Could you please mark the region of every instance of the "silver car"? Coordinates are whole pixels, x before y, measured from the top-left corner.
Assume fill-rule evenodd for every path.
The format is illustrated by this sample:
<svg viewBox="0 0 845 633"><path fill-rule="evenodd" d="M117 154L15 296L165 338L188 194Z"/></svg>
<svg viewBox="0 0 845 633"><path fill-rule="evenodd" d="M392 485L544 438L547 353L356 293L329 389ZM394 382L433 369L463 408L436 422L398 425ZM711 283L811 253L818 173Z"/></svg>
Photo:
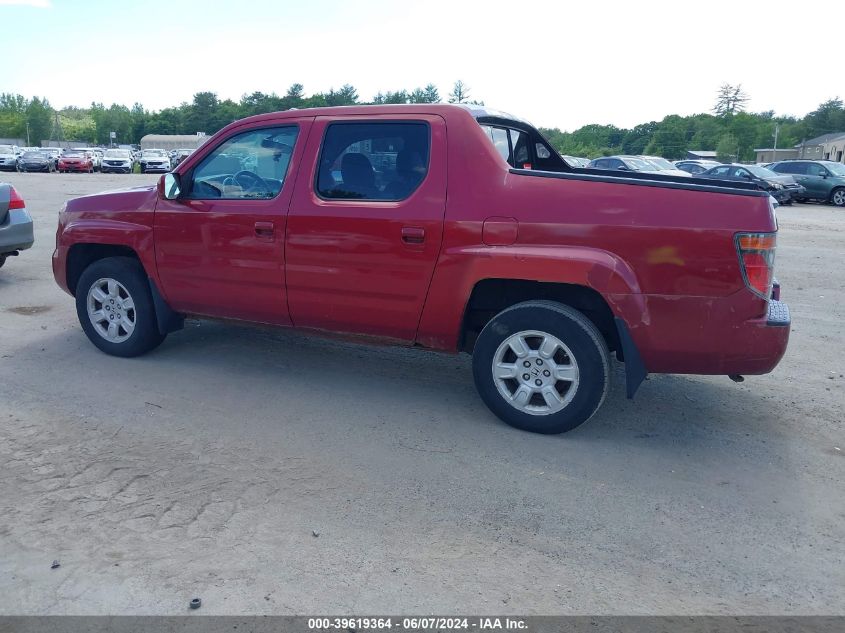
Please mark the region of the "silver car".
<svg viewBox="0 0 845 633"><path fill-rule="evenodd" d="M34 242L34 234L33 221L25 206L24 200L10 184L0 183L0 267L4 264L8 256L18 255L20 251L30 248Z"/></svg>

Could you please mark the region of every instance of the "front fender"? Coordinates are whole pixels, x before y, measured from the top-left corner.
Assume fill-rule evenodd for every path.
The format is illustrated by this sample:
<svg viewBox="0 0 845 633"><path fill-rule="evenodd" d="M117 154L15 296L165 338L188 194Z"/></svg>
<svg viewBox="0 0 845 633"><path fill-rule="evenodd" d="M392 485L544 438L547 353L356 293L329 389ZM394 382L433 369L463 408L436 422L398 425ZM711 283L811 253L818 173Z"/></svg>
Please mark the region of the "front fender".
<svg viewBox="0 0 845 633"><path fill-rule="evenodd" d="M88 245L99 247L117 246L131 249L138 257L147 274L155 283L159 284L155 263L154 253L153 230L152 226L119 219L61 218L56 250L53 256L53 266L55 279L62 289L70 293L67 276L68 258L73 246Z"/></svg>
<svg viewBox="0 0 845 633"><path fill-rule="evenodd" d="M444 250L437 264L418 329L417 342L422 346L453 351L457 350L465 307L474 287L479 282L486 279L522 280L577 285L595 290L604 297L615 316L627 321L633 317L636 323L647 318L639 284L633 270L624 260L607 251L585 247L514 245L510 246L471 246Z"/></svg>

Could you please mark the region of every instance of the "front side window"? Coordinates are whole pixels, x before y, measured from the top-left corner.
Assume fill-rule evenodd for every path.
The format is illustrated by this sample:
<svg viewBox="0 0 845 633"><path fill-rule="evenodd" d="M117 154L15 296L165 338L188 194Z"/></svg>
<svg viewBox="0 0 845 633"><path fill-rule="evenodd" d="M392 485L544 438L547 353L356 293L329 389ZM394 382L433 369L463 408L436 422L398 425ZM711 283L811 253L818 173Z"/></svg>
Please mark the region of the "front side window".
<svg viewBox="0 0 845 633"><path fill-rule="evenodd" d="M345 122L329 124L323 141L317 178L317 192L322 198L396 201L408 198L420 185L428 173L430 153L430 137L428 125L422 122Z"/></svg>
<svg viewBox="0 0 845 633"><path fill-rule="evenodd" d="M819 164L815 163L809 163L808 165L807 174L811 176L824 176L828 173L825 167Z"/></svg>
<svg viewBox="0 0 845 633"><path fill-rule="evenodd" d="M251 130L237 134L229 138L207 155L193 171L186 197L194 199L268 199L276 197L282 189L298 133L298 126L286 126Z"/></svg>
<svg viewBox="0 0 845 633"><path fill-rule="evenodd" d="M719 167L714 169L709 173L716 176L728 176L729 172L732 169L729 167Z"/></svg>

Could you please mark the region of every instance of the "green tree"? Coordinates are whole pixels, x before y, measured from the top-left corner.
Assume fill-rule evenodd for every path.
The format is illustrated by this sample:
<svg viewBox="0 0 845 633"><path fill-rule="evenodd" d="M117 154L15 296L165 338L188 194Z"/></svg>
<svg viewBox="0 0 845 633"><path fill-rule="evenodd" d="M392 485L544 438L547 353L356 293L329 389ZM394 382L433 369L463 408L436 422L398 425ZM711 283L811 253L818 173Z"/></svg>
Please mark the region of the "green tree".
<svg viewBox="0 0 845 633"><path fill-rule="evenodd" d="M713 110L718 116L728 116L744 110L745 106L749 99L748 95L742 89L741 83L735 86L725 83L720 88L717 94L717 99L715 104Z"/></svg>
<svg viewBox="0 0 845 633"><path fill-rule="evenodd" d="M737 160L739 149L738 141L731 133L726 133L721 136L716 148L717 155L717 159L723 162L732 162Z"/></svg>
<svg viewBox="0 0 845 633"><path fill-rule="evenodd" d="M470 88L460 79L454 82L452 91L450 92L448 101L455 104L468 103L470 98Z"/></svg>

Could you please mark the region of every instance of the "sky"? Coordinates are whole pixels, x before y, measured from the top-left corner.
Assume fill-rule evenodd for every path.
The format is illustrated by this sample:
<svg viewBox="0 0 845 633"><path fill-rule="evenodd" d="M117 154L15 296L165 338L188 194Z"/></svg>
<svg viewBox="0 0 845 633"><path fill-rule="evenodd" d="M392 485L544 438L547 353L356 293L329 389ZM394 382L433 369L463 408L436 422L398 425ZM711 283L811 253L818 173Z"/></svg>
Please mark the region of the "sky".
<svg viewBox="0 0 845 633"><path fill-rule="evenodd" d="M53 107L141 103L152 111L191 100L194 93L208 90L234 100L254 91L283 94L294 81L304 84L306 95L351 83L367 101L380 91L408 89L434 82L445 100L457 78L469 85L471 97L542 126L571 131L590 122L628 127L674 114L685 115L710 111L721 83L740 84L750 97L747 110L802 116L829 98L845 95L845 75L842 70L845 0L820 0L803 4L788 0L627 0L528 1L394 0L166 0L0 0L0 25L4 44L0 64L0 91L48 98Z"/></svg>

